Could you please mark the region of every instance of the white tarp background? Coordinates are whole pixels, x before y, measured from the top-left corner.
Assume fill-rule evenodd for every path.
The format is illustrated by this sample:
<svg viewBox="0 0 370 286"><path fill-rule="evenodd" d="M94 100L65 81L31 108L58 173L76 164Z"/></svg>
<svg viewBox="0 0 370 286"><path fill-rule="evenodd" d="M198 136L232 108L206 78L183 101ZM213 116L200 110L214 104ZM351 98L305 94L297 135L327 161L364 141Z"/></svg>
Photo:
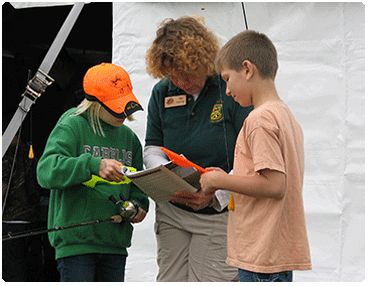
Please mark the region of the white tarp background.
<svg viewBox="0 0 370 286"><path fill-rule="evenodd" d="M365 276L365 8L362 3L244 3L249 28L267 34L275 44L279 57L279 68L276 80L276 85L281 98L286 102L303 128L305 137L305 169L304 198L307 224L313 267L312 271L294 273L294 281L362 281ZM157 81L148 76L145 70L145 52L155 36L157 25L165 18L177 18L183 15L201 14L205 17L207 25L217 33L223 44L235 34L245 29L241 3L196 3L167 2L163 3L113 3L113 62L125 68L130 74L135 93L145 110L134 115L136 121L128 124L137 134L144 145L146 118L146 108L152 87ZM151 200L150 210L145 221L135 226L134 234L127 264L126 282L154 282L157 273L156 258L156 244L154 230L154 204Z"/></svg>

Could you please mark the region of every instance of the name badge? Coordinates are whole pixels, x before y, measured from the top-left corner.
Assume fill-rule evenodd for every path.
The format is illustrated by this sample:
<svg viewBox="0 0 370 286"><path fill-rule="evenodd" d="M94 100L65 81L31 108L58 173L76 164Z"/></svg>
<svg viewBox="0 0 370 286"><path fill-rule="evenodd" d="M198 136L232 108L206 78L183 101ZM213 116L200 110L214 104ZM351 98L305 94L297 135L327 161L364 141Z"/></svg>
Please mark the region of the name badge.
<svg viewBox="0 0 370 286"><path fill-rule="evenodd" d="M181 106L185 106L187 103L187 96L185 95L177 95L179 96L166 97L164 100L164 104L165 108L169 108Z"/></svg>

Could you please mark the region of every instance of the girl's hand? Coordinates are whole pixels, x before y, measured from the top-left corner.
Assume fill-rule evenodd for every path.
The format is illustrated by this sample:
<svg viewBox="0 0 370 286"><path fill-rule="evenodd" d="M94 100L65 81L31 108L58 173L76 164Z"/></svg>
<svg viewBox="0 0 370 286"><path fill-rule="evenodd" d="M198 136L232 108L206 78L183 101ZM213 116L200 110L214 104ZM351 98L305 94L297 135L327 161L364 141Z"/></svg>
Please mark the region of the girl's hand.
<svg viewBox="0 0 370 286"><path fill-rule="evenodd" d="M122 174L121 169L122 163L113 159L103 159L100 161L99 176L102 178L109 181L113 181L117 182L124 181L126 177Z"/></svg>
<svg viewBox="0 0 370 286"><path fill-rule="evenodd" d="M146 216L147 213L140 207L139 208L138 214L131 220L131 223L138 223L142 221L143 221Z"/></svg>

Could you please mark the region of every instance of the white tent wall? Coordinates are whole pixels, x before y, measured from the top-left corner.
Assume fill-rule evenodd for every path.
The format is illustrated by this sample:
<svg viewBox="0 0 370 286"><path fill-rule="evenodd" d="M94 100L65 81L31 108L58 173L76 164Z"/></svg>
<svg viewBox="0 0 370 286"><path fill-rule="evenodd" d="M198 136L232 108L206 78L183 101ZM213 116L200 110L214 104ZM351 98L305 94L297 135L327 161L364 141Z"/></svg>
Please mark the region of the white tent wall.
<svg viewBox="0 0 370 286"><path fill-rule="evenodd" d="M306 214L314 270L311 274L303 272L304 280L313 278L322 281L356 281L364 278L364 191L365 183L364 152L365 148L364 131L365 120L364 115L365 98L364 81L365 70L364 7L361 3L262 3L248 5L250 28L259 30L270 36L278 48L280 68L276 81L278 91L290 107L302 126L305 134L305 143L306 167L304 191Z"/></svg>
<svg viewBox="0 0 370 286"><path fill-rule="evenodd" d="M279 68L276 80L276 86L281 97L289 106L304 130L305 140L305 166L304 197L307 226L313 266L313 271L294 272L294 281L362 281L365 277L365 93L365 9L362 3L244 3L249 28L267 34L275 44L279 55ZM130 74L135 93L145 110L134 115L136 121L128 124L138 135L144 145L147 105L153 85L158 81L148 76L145 70L145 52L154 38L157 25L165 18L177 18L183 15L202 14L205 18L207 26L216 32L223 44L235 34L245 29L241 3L193 3L128 3L113 3L113 62L125 68ZM154 222L155 206L151 200L150 210L145 221L135 226L134 234L127 264L126 281L154 281L157 273Z"/></svg>

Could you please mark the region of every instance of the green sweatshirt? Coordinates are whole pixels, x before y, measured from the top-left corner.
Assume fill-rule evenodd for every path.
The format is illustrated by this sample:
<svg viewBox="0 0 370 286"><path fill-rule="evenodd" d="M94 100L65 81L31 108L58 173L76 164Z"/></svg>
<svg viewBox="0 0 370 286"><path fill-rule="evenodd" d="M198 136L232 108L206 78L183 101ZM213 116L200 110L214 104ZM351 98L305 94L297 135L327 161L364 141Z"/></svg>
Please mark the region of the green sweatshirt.
<svg viewBox="0 0 370 286"><path fill-rule="evenodd" d="M99 175L100 162L102 158L115 159L127 166L131 166L139 170L143 170L142 147L139 140L132 130L124 125L117 127L101 122L105 137L95 134L88 120L88 114L74 115L76 108L72 108L62 115L49 137L43 154L38 162L37 171L37 178L40 185L45 188L51 190L48 219L48 229L108 218L119 213L119 207L107 198L112 194L118 201L120 192L129 200L137 202L142 209L148 212L149 204L148 197L132 183L115 185L100 181L93 189L82 184L91 179L93 175ZM121 254L127 255L126 247L130 247L133 228L131 224L127 222L118 224L108 222L99 224L73 228L49 233L49 241L56 251L56 259L77 255L92 253Z"/></svg>

